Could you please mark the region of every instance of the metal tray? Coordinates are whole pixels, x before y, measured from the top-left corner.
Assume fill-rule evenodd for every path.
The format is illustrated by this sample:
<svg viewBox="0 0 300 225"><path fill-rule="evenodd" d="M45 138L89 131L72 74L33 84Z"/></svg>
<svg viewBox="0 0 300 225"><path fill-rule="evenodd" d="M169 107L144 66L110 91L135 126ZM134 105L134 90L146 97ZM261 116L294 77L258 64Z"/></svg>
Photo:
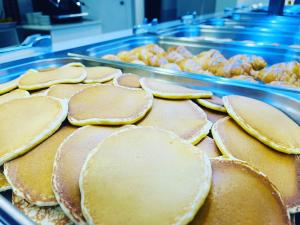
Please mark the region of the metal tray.
<svg viewBox="0 0 300 225"><path fill-rule="evenodd" d="M18 77L29 69L43 69L51 67L57 67L72 62L80 62L87 66L109 66L123 70L123 72L128 72L135 73L141 76L147 76L166 80L197 89L211 90L216 95L221 96L235 94L242 95L258 99L266 102L278 108L284 112L300 125L300 100L278 93L273 93L267 89L251 87L241 84L236 84L213 79L207 77L185 73L181 74L174 72L158 68L150 67L111 61L89 57L85 57L86 59L75 57L65 57L63 58L53 58L38 60L1 70L0 71L1 82L12 79L14 77ZM11 191L1 193L0 198L0 221L4 224L32 224L29 220L24 217L10 202Z"/></svg>
<svg viewBox="0 0 300 225"><path fill-rule="evenodd" d="M155 34L162 36L175 37L188 37L197 39L198 38L230 39L234 41L252 41L267 44L280 44L287 45L300 44L300 38L293 33L284 31L277 32L271 29L264 29L252 27L231 27L227 26L223 27L219 27L207 25L182 25L171 28L159 31Z"/></svg>
<svg viewBox="0 0 300 225"><path fill-rule="evenodd" d="M202 41L197 41L187 40L183 38L155 37L157 36L130 36L132 37L123 38L115 41L111 41L98 45L94 45L90 48L75 49L71 52L94 57L100 57L107 54L116 54L121 51L130 50L136 47L152 43L158 44L159 45L166 49L173 46L185 46L194 54L214 48L220 50L224 56L228 58L237 54L255 54L261 56L270 64L295 60L299 60L299 55L292 51L273 47L264 47L256 45L244 45L224 42ZM198 73L197 77L204 77L213 79L217 82L224 82L232 84L237 84L246 85L260 89L268 88L270 90L276 92L283 92L288 95L293 96L300 97L300 89L296 89L281 87L270 86L262 83L256 84L245 81L241 81L214 76L200 75ZM187 74L182 72L175 72L178 74Z"/></svg>
<svg viewBox="0 0 300 225"><path fill-rule="evenodd" d="M224 56L228 58L237 54L254 54L263 57L270 65L277 63L290 61L295 60L299 60L300 58L296 51L290 49L274 47L275 46L265 46L258 44L239 43L233 42L213 40L195 40L187 38L160 37L152 35L145 35L141 36L132 36L100 44L96 44L89 48L83 48L73 49L71 52L89 55L89 56L93 56L100 57L107 54L116 54L121 51L130 50L136 47L141 46L148 44L154 43L159 45L165 49L175 46L186 46L193 54L197 54L202 51L205 51L213 48L219 50Z"/></svg>
<svg viewBox="0 0 300 225"><path fill-rule="evenodd" d="M291 25L299 25L300 20L300 16L280 16L268 15L268 13L252 12L245 13L241 12L235 12L231 15L227 17L239 21L262 21L266 23L271 23Z"/></svg>
<svg viewBox="0 0 300 225"><path fill-rule="evenodd" d="M227 27L231 28L240 27L254 28L259 29L263 29L262 31L266 30L267 29L274 32L282 32L280 31L287 32L294 34L300 31L300 24L290 24L270 23L266 22L263 20L258 20L254 21L252 20L246 21L240 20L236 20L225 18L210 18L200 24L203 24L210 25L218 27Z"/></svg>

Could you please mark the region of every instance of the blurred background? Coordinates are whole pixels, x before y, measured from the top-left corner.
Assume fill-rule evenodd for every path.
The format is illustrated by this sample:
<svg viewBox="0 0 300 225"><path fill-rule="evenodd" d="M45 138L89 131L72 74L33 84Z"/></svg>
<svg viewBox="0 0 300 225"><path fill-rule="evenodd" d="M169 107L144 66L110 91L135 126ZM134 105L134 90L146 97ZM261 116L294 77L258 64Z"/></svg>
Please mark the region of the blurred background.
<svg viewBox="0 0 300 225"><path fill-rule="evenodd" d="M179 19L184 15L188 13L195 12L199 15L212 14L210 13L221 12L227 7L233 7L247 4L251 4L258 1L246 0L184 0L86 0L0 0L0 47L8 46L20 43L28 36L34 34L47 34L52 35L52 42L58 42L64 40L72 40L79 36L83 37L118 31L131 28L138 24L142 24L147 17L150 22L154 18L158 18L158 22L162 22ZM267 4L269 0L260 0L260 4Z"/></svg>

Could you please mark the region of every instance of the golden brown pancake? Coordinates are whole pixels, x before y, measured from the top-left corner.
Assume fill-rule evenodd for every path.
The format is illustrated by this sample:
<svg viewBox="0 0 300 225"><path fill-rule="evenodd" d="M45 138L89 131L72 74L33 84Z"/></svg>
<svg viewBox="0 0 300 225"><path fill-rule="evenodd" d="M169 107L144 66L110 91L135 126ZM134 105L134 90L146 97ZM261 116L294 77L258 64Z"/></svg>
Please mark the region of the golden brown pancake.
<svg viewBox="0 0 300 225"><path fill-rule="evenodd" d="M71 134L77 128L70 126L63 126L62 128L45 141L36 147L31 151L25 155L4 164L4 173L7 178L8 182L10 183L15 194L35 205L40 206L52 206L57 204L54 194L52 190L52 185L51 180L52 178L53 166L55 155L59 146L67 136Z"/></svg>
<svg viewBox="0 0 300 225"><path fill-rule="evenodd" d="M86 67L87 71L87 76L84 81L84 83L103 83L111 80L115 77L121 75L122 75L122 71L120 69L116 69L111 67L97 66L93 67Z"/></svg>
<svg viewBox="0 0 300 225"><path fill-rule="evenodd" d="M67 103L51 97L41 96L36 96L34 97L28 97L9 101L0 105L0 147L1 145L0 154L0 165L28 151L51 135L56 131L67 116Z"/></svg>
<svg viewBox="0 0 300 225"><path fill-rule="evenodd" d="M79 84L58 84L53 86L52 86L48 89L47 94L49 96L56 97L56 98L69 100L73 95L87 87L91 87L91 85Z"/></svg>
<svg viewBox="0 0 300 225"><path fill-rule="evenodd" d="M8 101L15 99L22 98L30 96L30 93L27 91L19 89L15 89L17 90L14 90L8 93L1 95L0 96L0 104L1 104Z"/></svg>
<svg viewBox="0 0 300 225"><path fill-rule="evenodd" d="M69 111L68 120L74 125L80 125L78 126L93 124L106 124L115 125L130 124L142 119L152 106L153 96L143 90L136 90L108 85L98 85L96 86L87 88L76 94L69 100Z"/></svg>
<svg viewBox="0 0 300 225"><path fill-rule="evenodd" d="M211 110L207 108L202 107L204 108L202 108L205 113L206 113L208 120L212 122L213 123L214 123L220 119L224 118L228 116L226 113L220 112L213 110Z"/></svg>
<svg viewBox="0 0 300 225"><path fill-rule="evenodd" d="M205 107L209 109L218 111L222 112L226 112L226 110L223 103L222 99L214 95L210 98L204 99L196 99L196 102Z"/></svg>
<svg viewBox="0 0 300 225"><path fill-rule="evenodd" d="M18 86L19 79L18 78L5 83L1 83L0 86L0 94L3 94L17 88Z"/></svg>
<svg viewBox="0 0 300 225"><path fill-rule="evenodd" d="M124 128L115 127L87 126L78 129L67 138L65 140L59 148L55 158L52 183L55 195L58 202L65 213L75 224L84 224L85 220L82 214L80 202L79 179L82 166L91 150L95 148L103 139L115 132Z"/></svg>
<svg viewBox="0 0 300 225"><path fill-rule="evenodd" d="M12 201L13 205L17 207L21 212L32 220L35 224L40 225L64 225L71 224L71 222L68 218L63 212L59 206L49 206L41 207L34 205L23 199L14 194L12 196Z"/></svg>
<svg viewBox="0 0 300 225"><path fill-rule="evenodd" d="M215 143L214 139L211 138L207 136L201 142L196 145L199 149L205 152L210 158L214 158L218 157L222 155Z"/></svg>
<svg viewBox="0 0 300 225"><path fill-rule="evenodd" d="M116 87L117 86L132 88L141 88L141 85L139 81L140 77L138 75L131 73L124 73L123 75L115 77L113 81L113 83Z"/></svg>
<svg viewBox="0 0 300 225"><path fill-rule="evenodd" d="M189 225L259 225L291 225L288 215L278 192L269 180L263 175L255 171L248 165L240 161L235 160L215 159L211 159L213 172L212 185L209 195L194 219Z"/></svg>
<svg viewBox="0 0 300 225"><path fill-rule="evenodd" d="M300 154L300 129L299 125L292 120L285 114L274 107L263 102L258 100L246 97L233 95L229 96L223 97L224 104L230 116L248 133L258 139L265 144L278 151L290 154Z"/></svg>
<svg viewBox="0 0 300 225"><path fill-rule="evenodd" d="M173 99L191 99L206 98L210 98L213 94L209 91L199 90L188 88L174 84L168 83L162 80L151 78L142 77L140 80L141 85L144 90L151 92L154 96L162 98Z"/></svg>
<svg viewBox="0 0 300 225"><path fill-rule="evenodd" d="M193 144L197 143L208 134L212 124L208 120L206 115L204 111L194 103L189 100L167 100L154 98L153 106L151 110L148 114L138 125L143 126L153 126L158 128L165 129L171 131L175 133L182 138Z"/></svg>
<svg viewBox="0 0 300 225"><path fill-rule="evenodd" d="M90 153L83 167L80 178L81 201L83 214L89 224L118 224L129 225L186 224L192 220L197 211L204 202L211 186L211 166L207 155L192 145L182 140L174 133L151 127L132 127L116 133L107 138Z"/></svg>
<svg viewBox="0 0 300 225"><path fill-rule="evenodd" d="M61 67L49 70L43 71L39 71L31 69L21 76L19 80L19 88L27 90L34 90L44 88L51 86L55 84L64 83L78 83L82 81L86 78L87 74L87 72L83 64L77 63L70 63Z"/></svg>
<svg viewBox="0 0 300 225"><path fill-rule="evenodd" d="M239 159L248 163L262 172L267 175L270 180L278 189L282 196L286 206L290 209L291 212L294 212L300 208L300 162L298 156L285 154L271 149L251 136L236 124L233 119L227 117L216 122L213 127L212 132L217 144L224 155L228 157Z"/></svg>
<svg viewBox="0 0 300 225"><path fill-rule="evenodd" d="M0 192L1 192L11 189L11 187L9 183L8 183L6 178L2 172L0 172Z"/></svg>

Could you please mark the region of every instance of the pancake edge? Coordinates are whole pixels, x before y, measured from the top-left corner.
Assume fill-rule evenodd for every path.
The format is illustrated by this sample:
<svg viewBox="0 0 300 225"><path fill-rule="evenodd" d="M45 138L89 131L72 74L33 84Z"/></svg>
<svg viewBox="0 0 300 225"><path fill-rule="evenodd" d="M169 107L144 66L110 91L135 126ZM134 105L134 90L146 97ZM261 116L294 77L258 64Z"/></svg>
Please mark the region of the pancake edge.
<svg viewBox="0 0 300 225"><path fill-rule="evenodd" d="M285 214L287 220L284 222L288 222L287 225L292 225L291 222L289 212L287 208L286 208L283 200L281 194L277 188L269 179L266 175L245 161L239 160L240 159L225 158L221 156L219 157L218 157L211 159L211 161L215 161L224 162L224 161L233 163L238 164L243 166L254 174L257 174L257 176L262 178L263 179L265 183L269 184L272 190L272 196L276 197L277 201L281 203L282 209L282 211L286 212Z"/></svg>
<svg viewBox="0 0 300 225"><path fill-rule="evenodd" d="M187 224L192 221L196 214L200 208L204 203L209 193L212 183L212 169L210 160L206 153L202 151L197 150L195 146L183 139L173 132L166 130L149 126L130 126L123 129L119 131L114 133L107 137L108 138L112 136L117 136L121 133L125 132L132 129L141 129L146 127L152 129L161 131L167 133L174 139L178 139L182 143L184 143L194 147L193 153L199 154L203 154L204 167L207 168L203 171L206 171L205 177L208 178L204 185L200 188L205 190L201 192L199 190L196 197L199 202L196 206L195 203L195 199L192 205L193 207L191 211L182 216L180 220L171 225L183 225ZM88 209L84 206L84 177L88 172L87 168L89 160L98 152L98 147L102 145L106 138L100 142L88 155L83 166L80 174L79 185L81 196L81 204L82 212L88 224L94 225L93 219L91 217ZM204 193L205 198L202 198L200 193Z"/></svg>
<svg viewBox="0 0 300 225"><path fill-rule="evenodd" d="M217 130L218 123L223 121L226 120L230 119L230 117L228 116L225 117L220 119L214 123L211 129L211 131L213 138L214 139L216 144L218 148L222 154L222 156L227 158L229 159L238 160L243 162L245 162L241 160L234 157L230 152L226 150L226 148L221 139L221 138L216 130Z"/></svg>
<svg viewBox="0 0 300 225"><path fill-rule="evenodd" d="M29 97L30 95L30 93L26 90L20 89L19 90L23 91L23 95L22 93L23 96L18 96L18 97L7 100L3 101L5 102L0 103L1 104L5 103L12 100L23 98ZM13 91L17 91L18 89L14 89L16 90L11 90ZM4 94L8 94L11 92L8 92Z"/></svg>
<svg viewBox="0 0 300 225"><path fill-rule="evenodd" d="M139 88L124 86L119 84L118 79L124 75L122 73L121 75L114 77L113 81L113 85L117 87L126 88L134 90L140 90L143 88ZM139 81L141 79L140 77ZM137 76L139 76L138 74Z"/></svg>
<svg viewBox="0 0 300 225"><path fill-rule="evenodd" d="M206 122L204 126L188 139L180 138L189 142L194 145L198 144L201 140L207 136L212 126L212 122L208 120L206 113L201 109L198 105L191 101L189 101L192 105L192 107L195 107L195 111L196 110L200 113L205 115L206 119Z"/></svg>
<svg viewBox="0 0 300 225"><path fill-rule="evenodd" d="M1 85L4 85L5 83L9 83L11 84L6 87L7 88L3 88L1 89L0 87L0 95L4 94L13 90L17 88L18 86L19 77L17 78L4 83L1 83Z"/></svg>
<svg viewBox="0 0 300 225"><path fill-rule="evenodd" d="M197 90L200 92L198 93L190 93L186 92L185 94L181 93L167 93L156 91L148 87L145 81L145 77L144 77L140 79L140 83L143 89L146 91L151 93L156 97L170 99L193 99L204 98L208 98L212 97L213 93L209 91L201 90Z"/></svg>
<svg viewBox="0 0 300 225"><path fill-rule="evenodd" d="M109 118L103 119L97 118L81 119L77 119L70 115L68 115L68 119L71 124L77 126L96 125L126 125L132 124L144 118L148 111L152 108L153 102L153 95L149 92L145 91L146 95L147 102L143 107L143 109L139 112L137 116L133 116L125 118L126 119L114 118ZM129 90L127 89L129 88L122 87L118 87L121 88ZM106 84L102 84L105 85L113 86L114 85ZM85 89L75 94L77 94L85 90L87 89Z"/></svg>
<svg viewBox="0 0 300 225"><path fill-rule="evenodd" d="M11 204L24 214L26 217L26 218L35 223L35 221L33 221L31 217L27 214L25 214L25 212L17 206L15 201L13 201L13 197L14 199L13 195L14 196L20 198L22 197L18 196L14 193L12 193L12 195ZM28 203L29 204L31 204L26 208L35 207L43 208L43 207L34 205L26 200L27 199L21 199L21 201L24 201ZM71 225L73 224L72 221L68 220L70 221L64 225ZM51 207L57 207L57 205L53 206L50 206ZM49 206L45 206L45 207L49 207Z"/></svg>
<svg viewBox="0 0 300 225"><path fill-rule="evenodd" d="M66 142L68 142L72 137L83 129L85 129L90 126L85 126L81 127L76 130L67 137L64 140L60 145L56 153L53 167L52 180L52 186L53 192L58 203L62 210L70 220L76 224L83 225L87 224L86 221L85 221L81 219L76 219L73 212L72 212L71 208L73 208L68 205L68 202L63 200L60 195L59 192L57 177L56 172L55 172L58 166L58 163L62 153L62 148Z"/></svg>
<svg viewBox="0 0 300 225"><path fill-rule="evenodd" d="M51 86L56 84L67 83L79 83L83 81L86 77L87 76L87 72L88 71L84 70L81 75L77 78L71 79L58 79L51 81L48 82L31 85L20 85L20 82L18 86L20 89L29 90L35 90L40 89L47 88ZM61 67L71 67L73 66L77 67L81 67L85 68L86 67L82 64L73 62L75 63L69 63ZM25 74L21 75L20 80L23 79L21 78ZM38 72L37 70L33 70L32 68L33 71Z"/></svg>
<svg viewBox="0 0 300 225"><path fill-rule="evenodd" d="M100 83L104 83L110 81L114 79L114 77L121 75L122 75L122 71L120 69L112 68L116 70L116 71L112 73L108 76L104 78L98 79L87 79L87 76L83 81L83 83L87 84Z"/></svg>
<svg viewBox="0 0 300 225"><path fill-rule="evenodd" d="M287 147L279 144L277 144L271 140L260 133L245 122L240 116L235 113L230 104L226 95L223 98L224 105L227 110L228 114L233 118L235 122L239 125L249 134L262 142L273 149L283 153L290 154L300 154L300 148Z"/></svg>
<svg viewBox="0 0 300 225"><path fill-rule="evenodd" d="M225 107L223 106L218 105L210 102L205 99L196 99L196 102L200 104L200 105L212 110L213 110L226 113L227 111Z"/></svg>

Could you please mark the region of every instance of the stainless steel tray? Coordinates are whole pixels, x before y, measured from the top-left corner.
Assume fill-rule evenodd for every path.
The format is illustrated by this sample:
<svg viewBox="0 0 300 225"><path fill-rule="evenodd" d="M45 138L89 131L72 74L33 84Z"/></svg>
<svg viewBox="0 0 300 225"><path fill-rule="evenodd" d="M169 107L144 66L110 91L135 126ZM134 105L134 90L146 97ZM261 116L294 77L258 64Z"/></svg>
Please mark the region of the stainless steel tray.
<svg viewBox="0 0 300 225"><path fill-rule="evenodd" d="M14 77L18 77L29 69L43 69L51 67L57 67L72 62L80 62L87 66L109 66L123 70L123 72L128 72L135 73L141 76L145 76L162 79L193 88L200 89L210 90L215 94L219 96L234 94L242 95L258 99L266 102L278 108L287 114L300 125L300 100L278 93L273 93L267 89L247 86L247 85L225 82L208 77L185 73L179 74L175 72L162 69L118 62L110 61L96 58L88 57L84 59L76 57L65 57L63 58L53 58L38 60L1 70L0 71L0 75L1 81L11 79ZM8 191L0 194L0 223L2 220L4 224L32 224L23 216L22 216L18 210L14 208L10 202L11 191Z"/></svg>
<svg viewBox="0 0 300 225"><path fill-rule="evenodd" d="M300 58L296 51L285 48L280 48L272 46L265 46L252 44L240 43L214 40L195 40L187 38L160 37L152 35L145 35L141 36L132 36L99 44L96 44L89 48L80 48L72 50L71 52L89 55L89 56L93 56L100 57L106 54L116 54L121 51L130 50L136 47L152 43L158 44L165 49L169 47L176 46L185 46L194 54L214 48L222 52L223 55L228 58L237 54L254 54L258 55L262 57L270 64L295 60L299 60Z"/></svg>
<svg viewBox="0 0 300 225"><path fill-rule="evenodd" d="M175 46L186 46L194 55L202 51L208 50L212 48L220 50L224 56L228 58L237 54L254 54L264 57L269 64L295 60L299 60L300 55L298 55L294 52L286 49L271 47L240 45L234 43L206 41L199 41L187 40L183 38L155 37L157 36L133 36L129 37L97 45L97 44L90 48L75 49L71 52L94 57L100 57L107 54L116 54L121 51L130 50L136 47L152 43L158 44L164 48ZM224 82L232 84L246 85L260 89L268 88L270 90L276 92L283 92L288 95L292 96L300 97L300 89L293 89L282 87L269 86L262 83L256 84L245 81L240 81L227 78L217 77L213 77L205 75L195 75L199 78L204 77L213 79L217 82ZM185 76L186 73L179 72L175 73Z"/></svg>
<svg viewBox="0 0 300 225"><path fill-rule="evenodd" d="M229 18L240 21L262 21L266 23L273 23L291 25L299 25L300 20L300 16L278 16L268 15L268 13L261 12L263 13L257 12L234 12Z"/></svg>
<svg viewBox="0 0 300 225"><path fill-rule="evenodd" d="M252 20L246 21L240 20L236 20L225 18L210 18L200 24L204 24L219 27L227 27L231 28L238 27L243 27L261 29L263 30L268 29L274 33L280 32L282 31L291 33L294 35L298 32L300 31L300 24L290 24L270 23L266 22L263 20Z"/></svg>
<svg viewBox="0 0 300 225"><path fill-rule="evenodd" d="M196 41L198 37L203 38L226 39L230 39L234 41L252 41L271 45L275 43L277 44L286 45L300 44L300 38L293 33L285 31L277 31L270 29L265 29L253 27L229 27L231 26L220 27L208 25L180 25L169 29L165 29L157 32L156 34L161 36L176 37L184 37L195 38Z"/></svg>

